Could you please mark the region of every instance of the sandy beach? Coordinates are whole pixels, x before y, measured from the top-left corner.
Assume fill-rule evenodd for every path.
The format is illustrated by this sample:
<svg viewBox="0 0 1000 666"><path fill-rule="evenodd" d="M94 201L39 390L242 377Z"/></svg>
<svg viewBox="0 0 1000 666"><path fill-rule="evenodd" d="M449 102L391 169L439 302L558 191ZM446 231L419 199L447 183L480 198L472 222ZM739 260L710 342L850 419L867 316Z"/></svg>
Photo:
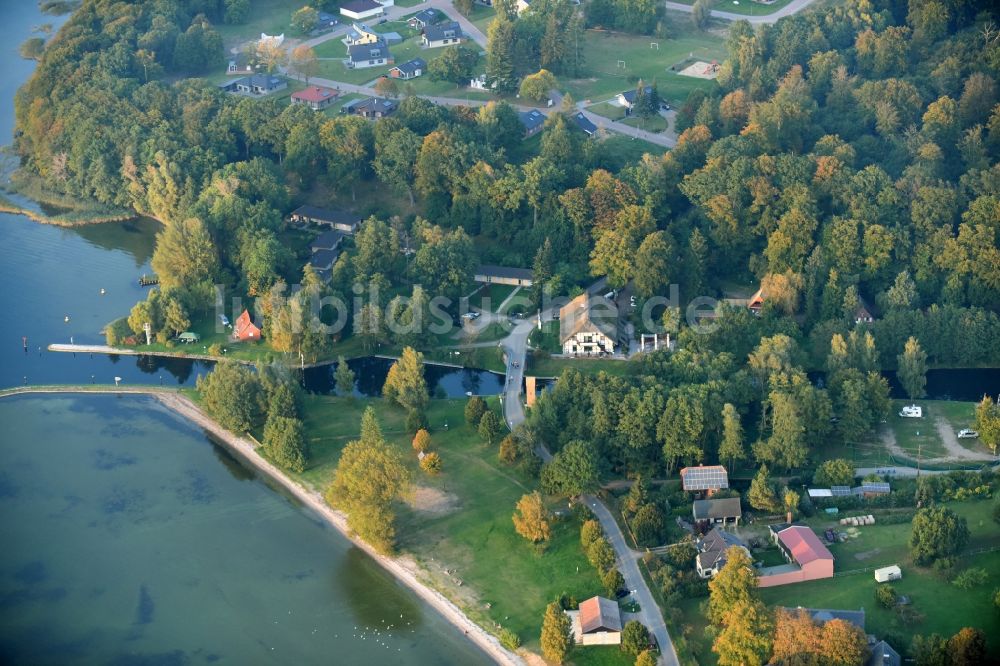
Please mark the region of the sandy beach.
<svg viewBox="0 0 1000 666"><path fill-rule="evenodd" d="M524 666L525 660L500 645L499 641L468 618L458 607L439 592L422 583L419 577L420 571L412 561L380 555L361 540L350 534L345 514L331 508L318 492L304 488L289 478L279 469L257 453L252 442L246 438L238 436L221 427L186 396L172 391L138 387L95 389L91 387L21 387L0 391L0 397L26 393L89 393L140 394L152 395L174 412L198 425L256 469L278 482L312 510L354 543L394 576L406 585L456 627L498 664Z"/></svg>

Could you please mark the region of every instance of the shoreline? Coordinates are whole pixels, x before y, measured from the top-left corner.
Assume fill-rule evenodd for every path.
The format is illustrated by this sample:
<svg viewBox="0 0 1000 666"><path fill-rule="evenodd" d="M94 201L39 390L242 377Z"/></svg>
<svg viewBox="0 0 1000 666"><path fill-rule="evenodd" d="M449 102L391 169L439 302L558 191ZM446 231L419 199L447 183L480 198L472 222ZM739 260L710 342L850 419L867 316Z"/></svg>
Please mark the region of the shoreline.
<svg viewBox="0 0 1000 666"><path fill-rule="evenodd" d="M496 663L506 666L524 666L525 662L520 656L504 648L495 637L474 622L459 608L441 593L422 582L419 577L421 570L412 560L381 555L360 539L350 534L345 515L329 506L318 492L304 487L286 476L281 470L258 454L250 441L223 428L186 396L176 391L151 387L107 388L94 389L71 386L54 386L50 387L17 387L0 391L0 397L36 393L94 393L150 395L178 416L204 429L210 436L228 449L256 471L269 477L295 496L302 503L369 556L399 581L408 587L452 625L463 631L466 637Z"/></svg>
<svg viewBox="0 0 1000 666"><path fill-rule="evenodd" d="M58 216L53 216L21 206L3 195L4 190L0 190L0 213L24 216L37 223L63 227L73 227L129 221L136 218L137 214L132 214L125 212L88 215L85 211L76 211L65 214L70 216L75 215L81 215L81 219L71 219Z"/></svg>

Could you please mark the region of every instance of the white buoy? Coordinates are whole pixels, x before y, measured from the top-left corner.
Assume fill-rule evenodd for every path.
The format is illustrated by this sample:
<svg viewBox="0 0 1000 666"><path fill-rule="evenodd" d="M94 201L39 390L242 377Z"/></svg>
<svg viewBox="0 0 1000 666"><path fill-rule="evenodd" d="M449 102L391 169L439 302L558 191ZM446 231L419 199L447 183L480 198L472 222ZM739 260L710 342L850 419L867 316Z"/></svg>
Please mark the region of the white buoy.
<svg viewBox="0 0 1000 666"><path fill-rule="evenodd" d="M68 323L70 320L70 318L67 314L64 318L64 322Z"/></svg>
<svg viewBox="0 0 1000 666"><path fill-rule="evenodd" d="M106 293L106 290L103 288L100 289L100 294L103 295Z"/></svg>

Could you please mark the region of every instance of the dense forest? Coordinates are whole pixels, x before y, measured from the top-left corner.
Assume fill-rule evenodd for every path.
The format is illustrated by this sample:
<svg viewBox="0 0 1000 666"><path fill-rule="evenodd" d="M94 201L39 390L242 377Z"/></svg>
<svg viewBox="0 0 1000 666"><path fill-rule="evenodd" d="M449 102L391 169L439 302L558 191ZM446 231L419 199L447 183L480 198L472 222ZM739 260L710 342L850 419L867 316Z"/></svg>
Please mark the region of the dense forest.
<svg viewBox="0 0 1000 666"><path fill-rule="evenodd" d="M402 100L398 115L372 123L353 117L330 118L278 102L227 96L196 76L222 65L222 41L212 23L239 19L240 2L181 0L136 3L88 0L47 45L36 73L17 96L17 146L25 169L53 190L151 214L167 224L157 254L178 307L192 312L205 302L207 284L227 282L249 295L266 295L278 284L301 281L299 266L279 240L284 214L318 185L350 198L362 183L413 202L420 215L378 223L337 266L330 289L346 293L351 282L384 282L401 290L421 281L428 293L459 294L476 260L534 267L555 293L572 293L596 275L607 275L613 287L632 282L640 299L664 292L669 283L680 283L682 297L722 296L731 285L763 284L768 297L760 318L740 308L725 309L717 320L721 332L688 343L742 362L765 336L786 335L803 351L802 367L824 368L833 335L848 336L861 301L877 314L875 323L860 325L873 333L879 350L876 367L893 368L908 337L917 337L931 364L968 365L995 362L1000 330L1000 180L999 31L989 2L922 0L903 2L857 0L783 19L772 27L733 23L717 89L693 92L678 111L678 147L625 164L599 141L587 140L563 113L551 114L536 155L514 160L521 133L514 108L502 102L475 109L439 107L414 96ZM534 25L542 58L546 21L530 12L524 19L501 14L494 24ZM537 12L550 11L557 28L579 20L564 2L550 2ZM417 248L417 261L407 261L391 248ZM554 70L574 68L575 59L566 57Z"/></svg>

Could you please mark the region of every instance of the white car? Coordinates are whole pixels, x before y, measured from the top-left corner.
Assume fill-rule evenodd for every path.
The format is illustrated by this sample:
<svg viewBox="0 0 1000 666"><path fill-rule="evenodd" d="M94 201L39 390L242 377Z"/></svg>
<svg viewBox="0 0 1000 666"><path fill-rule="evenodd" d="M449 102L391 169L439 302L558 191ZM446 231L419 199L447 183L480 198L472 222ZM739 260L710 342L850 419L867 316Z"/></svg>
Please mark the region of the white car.
<svg viewBox="0 0 1000 666"><path fill-rule="evenodd" d="M960 438L978 438L979 435L978 432L971 429L966 428L959 431L957 436Z"/></svg>
<svg viewBox="0 0 1000 666"><path fill-rule="evenodd" d="M461 315L462 319L474 320L480 317L482 313L476 312L468 312Z"/></svg>
<svg viewBox="0 0 1000 666"><path fill-rule="evenodd" d="M902 417L913 418L922 418L922 407L915 405L905 406L904 405L898 415Z"/></svg>

